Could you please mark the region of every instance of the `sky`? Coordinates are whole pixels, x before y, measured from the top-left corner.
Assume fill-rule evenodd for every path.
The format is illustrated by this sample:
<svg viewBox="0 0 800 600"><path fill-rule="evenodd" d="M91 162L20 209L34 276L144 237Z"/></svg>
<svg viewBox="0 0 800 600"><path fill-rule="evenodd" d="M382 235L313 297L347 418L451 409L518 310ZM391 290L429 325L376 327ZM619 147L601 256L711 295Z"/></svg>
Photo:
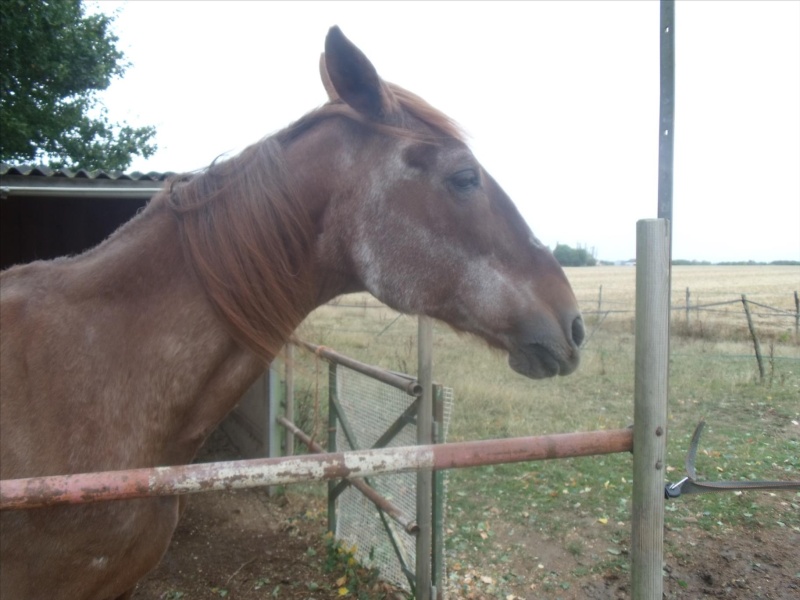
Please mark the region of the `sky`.
<svg viewBox="0 0 800 600"><path fill-rule="evenodd" d="M559 243L591 249L600 260L620 261L635 257L636 220L657 217L659 109L659 2L655 1L559 1L333 2L101 2L93 9L117 15L113 29L131 66L100 95L110 120L157 127L158 152L147 160L135 158L131 171L193 171L281 129L327 99L317 73L327 28L335 24L368 56L382 77L413 91L456 120L466 131L475 156L513 199L538 238L552 248ZM675 13L676 95L674 139L673 258L715 261L800 259L800 0L677 0Z"/></svg>

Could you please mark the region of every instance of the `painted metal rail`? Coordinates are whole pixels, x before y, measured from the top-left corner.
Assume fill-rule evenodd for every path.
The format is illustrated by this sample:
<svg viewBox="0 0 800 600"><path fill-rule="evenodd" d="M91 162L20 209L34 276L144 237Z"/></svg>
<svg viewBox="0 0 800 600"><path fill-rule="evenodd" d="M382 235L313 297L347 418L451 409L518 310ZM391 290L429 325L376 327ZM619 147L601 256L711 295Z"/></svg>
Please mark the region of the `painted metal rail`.
<svg viewBox="0 0 800 600"><path fill-rule="evenodd" d="M0 510L43 508L59 505L173 495L296 483L305 481L369 476L414 470L422 468L437 470L529 461L626 452L632 450L633 433L631 429L613 430L415 446L376 449L268 459L258 459L31 478L0 481Z"/></svg>

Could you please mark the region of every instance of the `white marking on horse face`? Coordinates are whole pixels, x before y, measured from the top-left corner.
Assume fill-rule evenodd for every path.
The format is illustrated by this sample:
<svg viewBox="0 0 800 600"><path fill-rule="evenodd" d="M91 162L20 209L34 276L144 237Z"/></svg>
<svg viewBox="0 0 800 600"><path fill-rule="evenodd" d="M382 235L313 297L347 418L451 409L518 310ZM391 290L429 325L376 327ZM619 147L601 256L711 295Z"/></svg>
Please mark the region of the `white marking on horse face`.
<svg viewBox="0 0 800 600"><path fill-rule="evenodd" d="M403 153L410 144L410 142L398 142L391 153L387 153L377 169L374 169L369 172L369 178L370 188L366 196L370 202L376 202L381 205L386 194L395 182L402 179L409 174L410 168L403 159Z"/></svg>
<svg viewBox="0 0 800 600"><path fill-rule="evenodd" d="M387 280L393 268L393 257L387 247L392 245L392 235L408 235L403 229L406 225L409 231L419 230L418 225L410 223L402 224L398 222L402 217L386 203L386 196L396 182L407 176L409 169L402 157L404 149L409 143L397 143L394 151L384 156L379 168L370 170L365 179L368 186L364 193L365 202L359 208L359 214L353 217L357 225L352 245L352 253L364 286L376 297L381 298L388 287L396 288ZM388 228L384 223L386 214L392 214L396 222Z"/></svg>
<svg viewBox="0 0 800 600"><path fill-rule="evenodd" d="M519 285L489 257L469 257L464 248L435 235L424 222L417 222L397 207L387 203L386 198L395 183L407 177L411 169L403 159L404 143L398 143L393 152L385 157L380 168L370 172L366 179L365 202L354 219L356 225L351 247L352 256L363 284L372 294L403 312L412 313L441 313L444 307L435 306L425 285L435 285L434 280L443 276L452 279L453 291L445 301L458 309L457 313L464 316L464 322L453 324L468 331L490 338L498 339L497 326L507 326L510 314L519 314L536 301L533 285ZM531 231L528 242L535 248L546 248ZM397 259L400 252L404 257L405 265Z"/></svg>
<svg viewBox="0 0 800 600"><path fill-rule="evenodd" d="M100 570L106 568L108 564L108 560L109 560L107 556L102 556L93 558L90 564L90 568Z"/></svg>
<svg viewBox="0 0 800 600"><path fill-rule="evenodd" d="M360 226L358 230L359 234L355 242L354 257L356 264L359 268L364 285L371 293L377 297L382 297L381 284L381 274L384 270L382 265L372 247L372 241L369 236L364 234L364 226Z"/></svg>
<svg viewBox="0 0 800 600"><path fill-rule="evenodd" d="M464 313L468 316L464 327L471 332L481 334L488 338L497 338L500 328L508 325L509 315L526 313L526 309L537 302L533 285L522 285L492 263L489 257L470 261L460 291L462 301L468 308Z"/></svg>

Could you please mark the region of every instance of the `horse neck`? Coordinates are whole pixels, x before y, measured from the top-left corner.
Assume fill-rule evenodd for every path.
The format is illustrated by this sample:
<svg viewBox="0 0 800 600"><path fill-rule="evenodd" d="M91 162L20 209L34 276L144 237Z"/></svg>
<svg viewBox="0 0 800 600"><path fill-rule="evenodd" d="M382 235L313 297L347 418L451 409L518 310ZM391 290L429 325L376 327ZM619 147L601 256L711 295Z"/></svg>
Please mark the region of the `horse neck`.
<svg viewBox="0 0 800 600"><path fill-rule="evenodd" d="M86 310L103 315L103 325L126 341L124 350L111 352L106 367L128 371L126 382L125 400L116 407L137 439L134 443L154 454L136 459L146 464L166 464L190 460L202 442L264 369L265 363L236 343L208 301L184 255L174 216L165 208L163 198L157 196L142 214L122 228L102 245L79 259L75 266L90 275L87 292Z"/></svg>
<svg viewBox="0 0 800 600"><path fill-rule="evenodd" d="M339 133L331 128L320 128L280 151L296 197L291 200L305 207L312 229L309 254L291 277L281 277L283 297L294 299L294 307L273 306L286 320L281 332L264 323L256 332L267 337L255 350L236 327L236 322L225 316L201 272L198 277L198 254L187 250L186 231L181 232L176 218L167 207L167 193L154 199L141 216L121 229L104 246L104 251L93 253L102 264L98 271L118 293L129 314L138 311L146 325L130 333L140 338L136 346L145 349L140 376L154 382L146 392L148 410L137 414L163 415L160 419L149 418L141 426L163 440L164 454L156 459L162 463L185 461L192 456L200 444L263 371L297 325L314 308L339 294L363 290L349 263L352 216L345 208L332 212L330 198L348 194L348 186L337 152L330 150ZM265 282L257 271L250 271L233 280L244 286ZM240 229L217 232L220 246L241 240ZM210 201L235 202L241 207L241 196ZM205 249L205 257L221 254L214 246ZM232 223L221 212L213 222ZM218 267L210 267L211 277L222 275ZM241 313L239 321L251 326Z"/></svg>

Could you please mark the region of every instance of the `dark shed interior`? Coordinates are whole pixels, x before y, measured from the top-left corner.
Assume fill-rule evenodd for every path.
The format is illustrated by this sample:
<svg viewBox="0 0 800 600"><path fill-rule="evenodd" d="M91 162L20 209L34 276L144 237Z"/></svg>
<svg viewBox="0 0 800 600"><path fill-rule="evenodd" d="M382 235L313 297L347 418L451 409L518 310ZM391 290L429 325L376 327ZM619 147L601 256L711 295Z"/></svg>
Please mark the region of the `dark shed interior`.
<svg viewBox="0 0 800 600"><path fill-rule="evenodd" d="M0 172L0 268L4 269L12 265L80 253L98 244L122 224L134 216L161 186L167 175L127 175L92 172L51 171L46 169L10 167L4 165Z"/></svg>

